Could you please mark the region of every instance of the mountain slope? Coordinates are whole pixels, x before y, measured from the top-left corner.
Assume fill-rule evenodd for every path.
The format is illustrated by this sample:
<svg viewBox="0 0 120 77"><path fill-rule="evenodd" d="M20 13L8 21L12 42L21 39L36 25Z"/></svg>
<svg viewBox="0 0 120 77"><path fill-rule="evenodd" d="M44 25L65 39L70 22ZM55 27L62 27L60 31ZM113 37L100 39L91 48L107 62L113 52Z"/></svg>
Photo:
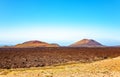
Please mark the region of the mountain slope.
<svg viewBox="0 0 120 77"><path fill-rule="evenodd" d="M81 40L70 45L70 47L102 47L103 45L96 41L91 39L85 39Z"/></svg>
<svg viewBox="0 0 120 77"><path fill-rule="evenodd" d="M16 47L59 47L59 45L57 44L51 44L44 42L35 40L33 41L28 41L21 44L18 44L14 46Z"/></svg>

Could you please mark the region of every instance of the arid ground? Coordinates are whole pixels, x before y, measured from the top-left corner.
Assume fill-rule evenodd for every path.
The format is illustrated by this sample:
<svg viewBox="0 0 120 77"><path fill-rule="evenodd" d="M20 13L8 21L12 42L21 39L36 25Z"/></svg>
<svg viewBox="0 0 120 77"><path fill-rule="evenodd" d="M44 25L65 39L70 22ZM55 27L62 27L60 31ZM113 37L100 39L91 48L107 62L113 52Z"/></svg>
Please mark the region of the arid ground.
<svg viewBox="0 0 120 77"><path fill-rule="evenodd" d="M1 69L0 72L0 77L119 77L120 75L120 57L117 57L117 58L102 60L104 61L99 61L91 63L70 63L58 65L51 66L41 67L26 68L12 69Z"/></svg>
<svg viewBox="0 0 120 77"><path fill-rule="evenodd" d="M58 47L48 48L40 47L42 48L36 47L38 48L0 48L0 77L119 77L120 75L120 48L118 47L104 47L88 48L82 47L84 48L70 47Z"/></svg>

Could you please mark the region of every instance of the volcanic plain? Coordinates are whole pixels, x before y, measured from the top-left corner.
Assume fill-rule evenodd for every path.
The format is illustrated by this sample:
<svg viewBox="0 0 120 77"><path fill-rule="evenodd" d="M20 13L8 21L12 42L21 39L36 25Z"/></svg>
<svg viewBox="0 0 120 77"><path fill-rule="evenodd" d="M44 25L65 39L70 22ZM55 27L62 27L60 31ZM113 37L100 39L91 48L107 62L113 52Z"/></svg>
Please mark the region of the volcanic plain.
<svg viewBox="0 0 120 77"><path fill-rule="evenodd" d="M91 48L87 47L38 47L34 48L0 48L0 68L6 69L15 68L21 68L38 67L50 66L53 65L60 64L72 62L91 63L91 62L98 61L110 58L114 58L120 56L120 48L118 47L89 47Z"/></svg>

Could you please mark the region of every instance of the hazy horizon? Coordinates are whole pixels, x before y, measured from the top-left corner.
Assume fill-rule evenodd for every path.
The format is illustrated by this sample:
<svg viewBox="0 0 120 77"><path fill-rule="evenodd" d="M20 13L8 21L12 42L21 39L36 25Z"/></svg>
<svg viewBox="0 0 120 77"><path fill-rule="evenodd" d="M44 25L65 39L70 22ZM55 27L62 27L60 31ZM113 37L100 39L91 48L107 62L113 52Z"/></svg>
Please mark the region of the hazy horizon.
<svg viewBox="0 0 120 77"><path fill-rule="evenodd" d="M32 40L37 40L44 41L50 43L57 43L63 46L66 46L85 38L89 39L93 39L99 42L104 45L112 46L116 45L120 45L120 35L119 37L120 31L120 9L119 11L120 5L120 0L0 0L0 45L13 45L27 41Z"/></svg>

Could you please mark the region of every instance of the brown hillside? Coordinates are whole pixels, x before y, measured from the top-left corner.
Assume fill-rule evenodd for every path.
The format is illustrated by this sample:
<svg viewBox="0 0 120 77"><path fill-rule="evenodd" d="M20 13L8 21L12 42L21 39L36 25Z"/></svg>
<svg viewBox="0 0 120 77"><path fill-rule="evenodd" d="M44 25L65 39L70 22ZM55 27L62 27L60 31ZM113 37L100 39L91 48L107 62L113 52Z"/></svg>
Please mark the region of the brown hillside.
<svg viewBox="0 0 120 77"><path fill-rule="evenodd" d="M103 45L96 41L91 39L85 39L81 40L70 45L70 47L103 47Z"/></svg>
<svg viewBox="0 0 120 77"><path fill-rule="evenodd" d="M59 47L59 45L57 44L50 44L45 42L34 40L36 41L28 41L21 44L18 44L14 47L21 47L19 48L26 47Z"/></svg>

